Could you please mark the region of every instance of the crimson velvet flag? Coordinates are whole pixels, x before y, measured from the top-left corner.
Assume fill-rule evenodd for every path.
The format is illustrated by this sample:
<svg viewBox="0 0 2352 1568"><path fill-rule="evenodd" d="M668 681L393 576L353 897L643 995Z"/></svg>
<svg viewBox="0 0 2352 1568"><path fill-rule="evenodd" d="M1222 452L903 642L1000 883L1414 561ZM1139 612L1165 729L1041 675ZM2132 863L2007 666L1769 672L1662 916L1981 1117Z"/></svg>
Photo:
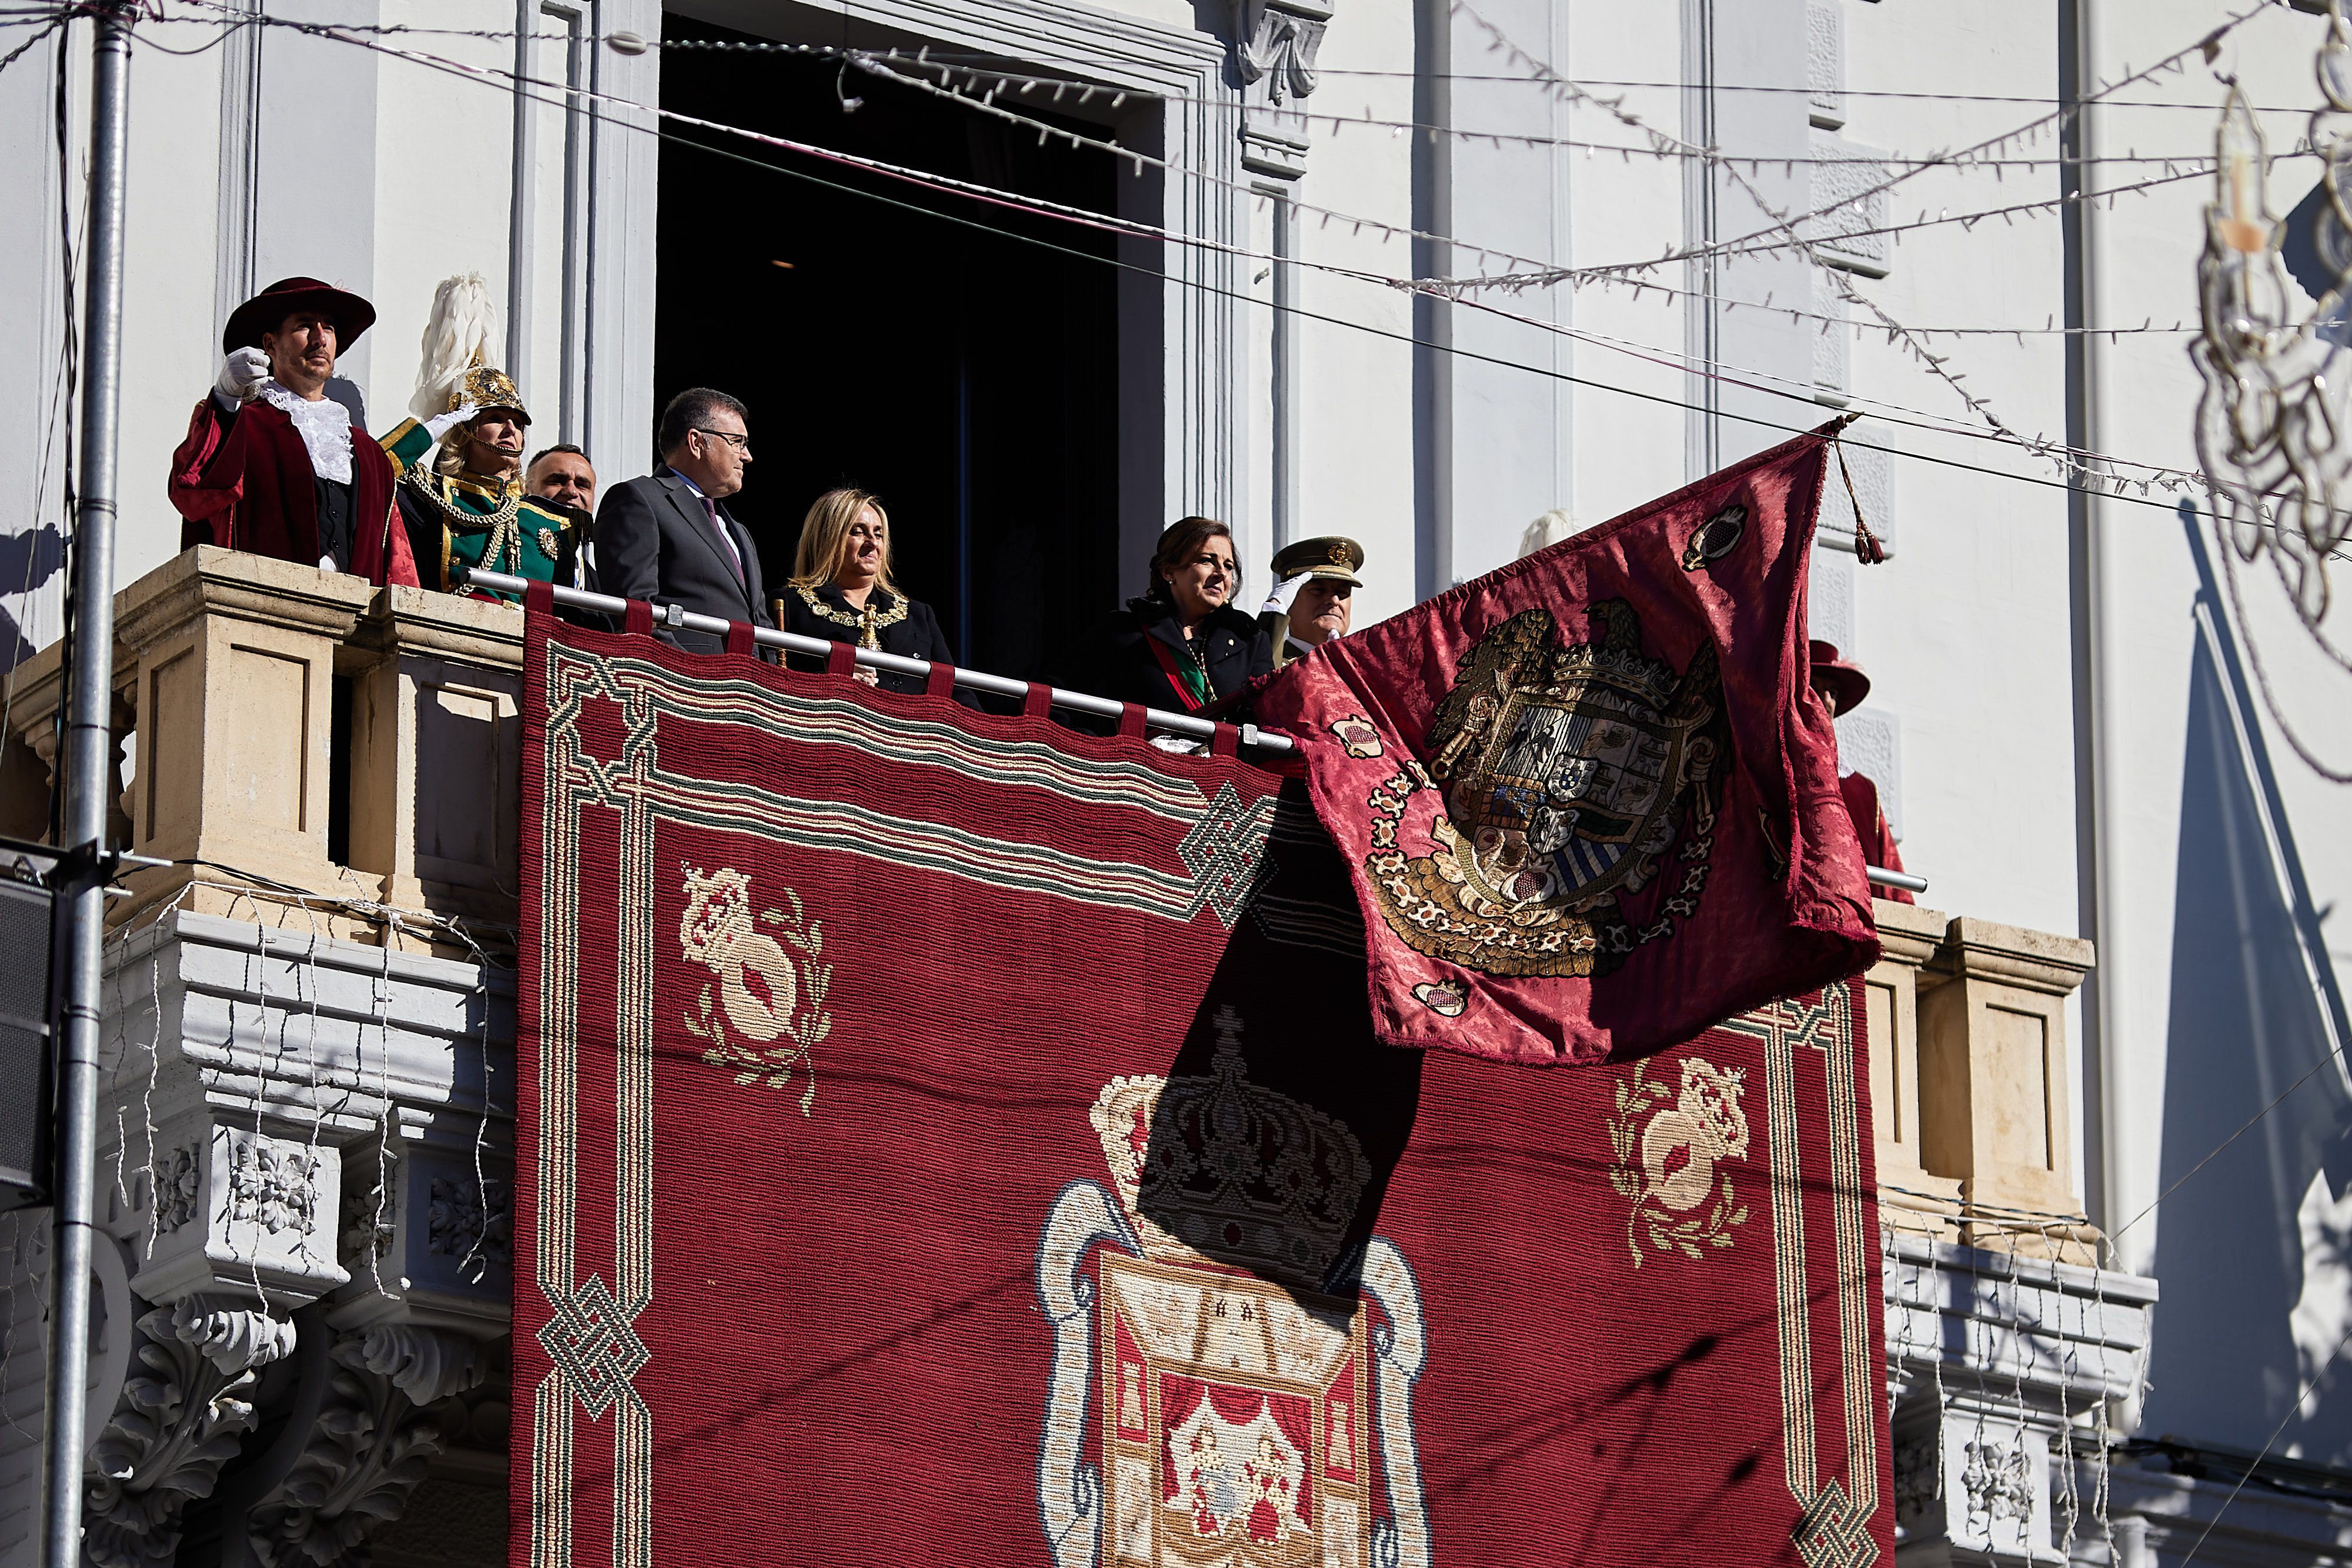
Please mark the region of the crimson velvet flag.
<svg viewBox="0 0 2352 1568"><path fill-rule="evenodd" d="M1810 690L1805 612L1809 558L1831 426L1785 443L1601 526L1504 567L1287 666L1258 692L1257 721L1292 735L1306 755L1315 810L1347 862L1367 924L1374 1030L1382 1040L1533 1063L1631 1058L1675 1043L1738 1011L1861 972L1878 956L1864 861L1839 793L1832 716Z"/></svg>
<svg viewBox="0 0 2352 1568"><path fill-rule="evenodd" d="M556 623L541 590L526 632L511 1548L513 1568L1648 1568L1654 1564L1855 1568L1889 1560L1892 1514L1863 1011L1853 982L1763 1006L1648 1061L1550 1073L1375 1043L1363 981L1365 932L1342 867L1291 772L1236 755L1167 756L1135 734L1082 737L1038 715L1001 718L824 674L716 655Z"/></svg>

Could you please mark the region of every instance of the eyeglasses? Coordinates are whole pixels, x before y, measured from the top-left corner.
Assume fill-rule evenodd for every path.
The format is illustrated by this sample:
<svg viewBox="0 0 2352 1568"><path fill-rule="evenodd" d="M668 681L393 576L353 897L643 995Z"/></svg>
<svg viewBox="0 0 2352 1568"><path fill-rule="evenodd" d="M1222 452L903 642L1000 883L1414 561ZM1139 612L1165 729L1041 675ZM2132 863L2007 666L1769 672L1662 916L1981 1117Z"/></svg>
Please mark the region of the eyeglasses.
<svg viewBox="0 0 2352 1568"><path fill-rule="evenodd" d="M698 433L726 442L745 456L750 455L748 434L720 431L701 427L688 427Z"/></svg>

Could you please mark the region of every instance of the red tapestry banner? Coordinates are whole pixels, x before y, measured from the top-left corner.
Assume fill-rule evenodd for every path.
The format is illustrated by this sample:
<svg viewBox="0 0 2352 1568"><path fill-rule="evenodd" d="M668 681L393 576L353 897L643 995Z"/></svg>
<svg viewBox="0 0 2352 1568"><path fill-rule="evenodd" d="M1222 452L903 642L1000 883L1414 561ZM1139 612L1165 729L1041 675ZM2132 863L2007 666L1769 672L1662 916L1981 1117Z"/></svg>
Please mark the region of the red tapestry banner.
<svg viewBox="0 0 2352 1568"><path fill-rule="evenodd" d="M1804 610L1808 564L1826 450L1826 430L1800 437L1318 650L1272 677L1257 695L1257 722L1290 734L1306 752L1316 811L1346 859L1367 923L1373 1027L1383 1041L1534 1063L1632 1058L1679 1042L1733 1013L1861 972L1878 956L1863 854L1839 795L1832 718L1810 688Z"/></svg>
<svg viewBox="0 0 2352 1568"><path fill-rule="evenodd" d="M512 1474L514 1568L1487 1568L1725 1563L1853 1568L1892 1560L1867 1046L1854 983L1761 1007L1646 1061L1542 1074L1373 1040L1358 904L1297 776L1232 755L1185 756L814 674L564 626L534 611L527 634Z"/></svg>

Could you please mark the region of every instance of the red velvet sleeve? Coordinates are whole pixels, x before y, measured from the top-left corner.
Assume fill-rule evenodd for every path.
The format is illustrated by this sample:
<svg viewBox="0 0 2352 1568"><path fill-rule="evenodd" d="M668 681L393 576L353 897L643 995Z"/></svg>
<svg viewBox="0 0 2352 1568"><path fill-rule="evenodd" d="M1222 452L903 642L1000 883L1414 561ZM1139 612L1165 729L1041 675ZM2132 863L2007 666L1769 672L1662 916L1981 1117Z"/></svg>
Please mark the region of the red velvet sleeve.
<svg viewBox="0 0 2352 1568"><path fill-rule="evenodd" d="M208 543L226 548L232 546L232 523L243 487L243 444L234 440L237 425L221 416L209 393L194 408L187 434L173 455L169 486L170 502L184 518L182 548Z"/></svg>
<svg viewBox="0 0 2352 1568"><path fill-rule="evenodd" d="M401 519L396 505L388 509L386 520L386 535L388 546L386 567L383 581L393 585L422 587L407 531Z"/></svg>

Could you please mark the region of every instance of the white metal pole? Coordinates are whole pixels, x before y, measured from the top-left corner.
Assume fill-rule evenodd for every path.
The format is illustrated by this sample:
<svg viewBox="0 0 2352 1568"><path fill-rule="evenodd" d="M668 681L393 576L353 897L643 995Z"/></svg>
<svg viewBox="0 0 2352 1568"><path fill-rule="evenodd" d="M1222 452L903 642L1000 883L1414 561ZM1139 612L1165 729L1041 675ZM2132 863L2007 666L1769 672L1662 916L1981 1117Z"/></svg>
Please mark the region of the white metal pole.
<svg viewBox="0 0 2352 1568"><path fill-rule="evenodd" d="M98 0L89 9L95 23L81 435L70 588L74 616L67 728L63 843L73 869L59 890L64 955L52 1247L43 1557L48 1568L73 1568L80 1560L94 1210L94 1151L109 800L112 791L111 700L113 538L118 491L117 467L129 50L132 7L121 0Z"/></svg>

